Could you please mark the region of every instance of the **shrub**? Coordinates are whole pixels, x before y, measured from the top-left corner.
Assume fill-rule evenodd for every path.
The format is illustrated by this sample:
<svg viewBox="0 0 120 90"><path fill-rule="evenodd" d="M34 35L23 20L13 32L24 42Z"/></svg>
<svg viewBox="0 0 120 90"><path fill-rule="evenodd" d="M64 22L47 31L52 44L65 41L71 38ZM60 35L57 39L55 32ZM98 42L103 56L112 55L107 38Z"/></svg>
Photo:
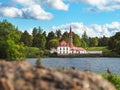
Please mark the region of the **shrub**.
<svg viewBox="0 0 120 90"><path fill-rule="evenodd" d="M30 58L36 58L37 57L39 52L39 48L33 47L27 47L27 57Z"/></svg>
<svg viewBox="0 0 120 90"><path fill-rule="evenodd" d="M39 57L36 61L36 66L39 66L41 63L41 61Z"/></svg>

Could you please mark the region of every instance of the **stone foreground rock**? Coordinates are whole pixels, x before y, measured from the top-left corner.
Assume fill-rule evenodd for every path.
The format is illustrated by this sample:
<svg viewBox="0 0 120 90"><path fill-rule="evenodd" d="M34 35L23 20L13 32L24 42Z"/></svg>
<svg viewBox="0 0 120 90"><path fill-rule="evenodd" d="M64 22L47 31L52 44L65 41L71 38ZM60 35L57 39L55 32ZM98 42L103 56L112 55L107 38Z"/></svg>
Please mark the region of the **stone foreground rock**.
<svg viewBox="0 0 120 90"><path fill-rule="evenodd" d="M100 76L94 73L89 72L85 72L73 70L58 70L47 68L43 66L39 66L35 67L31 66L28 62L25 61L21 62L12 62L0 61L0 90L116 90L113 85L112 85L107 81Z"/></svg>

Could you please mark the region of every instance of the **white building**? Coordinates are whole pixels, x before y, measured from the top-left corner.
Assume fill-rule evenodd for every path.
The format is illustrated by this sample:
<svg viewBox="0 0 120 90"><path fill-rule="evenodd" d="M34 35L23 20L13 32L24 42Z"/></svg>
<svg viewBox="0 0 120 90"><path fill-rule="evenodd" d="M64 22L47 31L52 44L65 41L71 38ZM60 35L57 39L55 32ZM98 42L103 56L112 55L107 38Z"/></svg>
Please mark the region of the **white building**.
<svg viewBox="0 0 120 90"><path fill-rule="evenodd" d="M73 46L73 43L72 45L71 43L72 47L69 46L69 43L65 43L67 42L63 40L63 42L62 40L57 48L57 54L59 55L63 55L76 54L85 53L87 51L85 49L78 47Z"/></svg>
<svg viewBox="0 0 120 90"><path fill-rule="evenodd" d="M56 48L58 49L53 48L51 49L51 53L52 53L56 52L58 56L59 55L68 55L81 54L102 54L102 51L86 51L84 48L80 47L75 47L73 43L72 34L72 29L70 26L69 39L68 43L64 40L60 42L58 47Z"/></svg>

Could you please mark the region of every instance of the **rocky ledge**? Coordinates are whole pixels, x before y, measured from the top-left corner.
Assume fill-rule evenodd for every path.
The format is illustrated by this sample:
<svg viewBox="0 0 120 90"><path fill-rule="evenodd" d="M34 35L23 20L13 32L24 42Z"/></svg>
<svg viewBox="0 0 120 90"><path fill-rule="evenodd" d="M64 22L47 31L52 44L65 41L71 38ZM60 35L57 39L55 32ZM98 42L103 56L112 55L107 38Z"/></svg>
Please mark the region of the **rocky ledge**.
<svg viewBox="0 0 120 90"><path fill-rule="evenodd" d="M74 70L59 70L48 68L47 68L43 66L42 65L33 67L29 63L25 61L21 62L12 62L0 61L0 90L116 90L114 86L112 85L107 81L101 77L101 76L94 73L89 72L85 72Z"/></svg>

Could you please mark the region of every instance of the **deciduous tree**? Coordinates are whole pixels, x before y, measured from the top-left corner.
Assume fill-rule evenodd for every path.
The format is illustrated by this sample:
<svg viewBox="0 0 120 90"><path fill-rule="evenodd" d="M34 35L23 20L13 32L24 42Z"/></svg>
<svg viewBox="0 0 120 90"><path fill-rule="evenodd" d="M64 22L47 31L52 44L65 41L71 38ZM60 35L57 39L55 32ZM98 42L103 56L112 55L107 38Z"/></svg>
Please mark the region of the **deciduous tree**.
<svg viewBox="0 0 120 90"><path fill-rule="evenodd" d="M21 32L19 31L18 30L15 26L5 20L4 19L1 23L0 21L0 58L6 58L10 60L14 60L12 59L17 60L15 59L19 60L18 59L20 60L25 57L25 53L23 49L25 48L19 41L21 36Z"/></svg>

